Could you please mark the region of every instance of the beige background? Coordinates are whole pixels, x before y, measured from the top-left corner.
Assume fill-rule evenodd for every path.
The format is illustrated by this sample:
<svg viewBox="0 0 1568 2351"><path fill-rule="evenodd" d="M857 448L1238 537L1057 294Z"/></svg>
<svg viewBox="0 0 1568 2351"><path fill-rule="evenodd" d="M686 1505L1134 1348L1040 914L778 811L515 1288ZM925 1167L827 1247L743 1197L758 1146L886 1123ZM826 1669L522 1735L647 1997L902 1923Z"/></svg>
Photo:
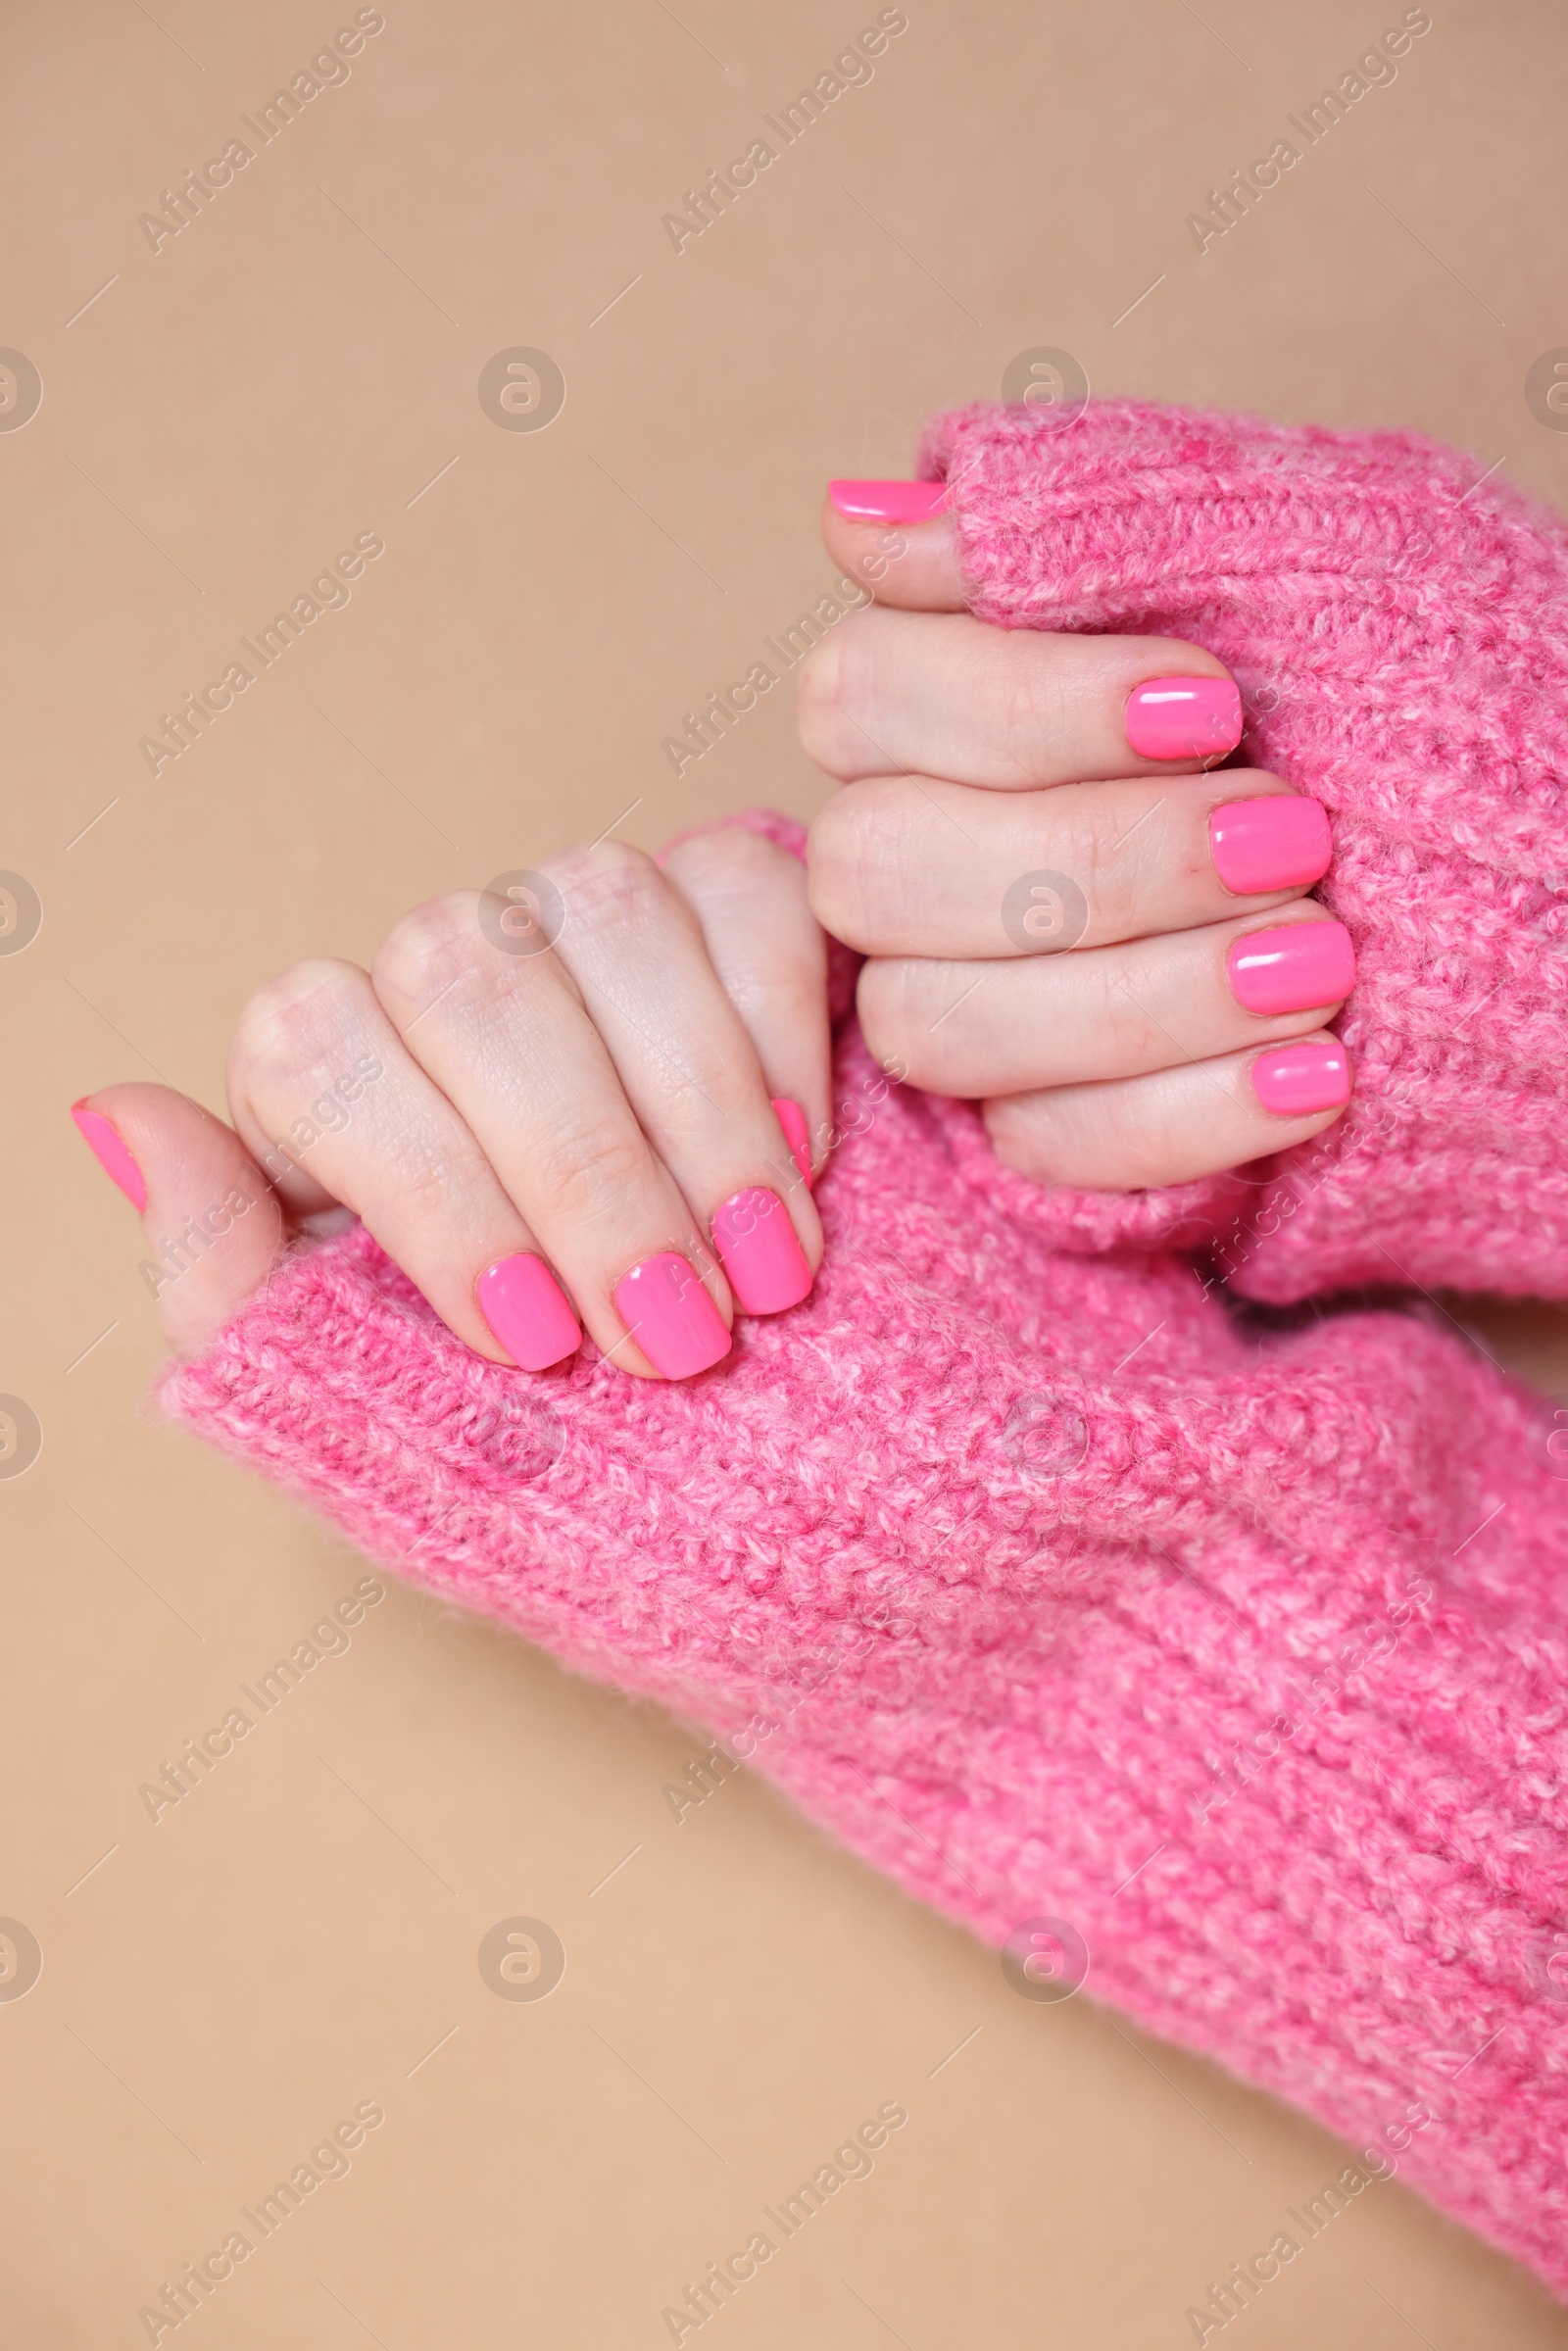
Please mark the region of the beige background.
<svg viewBox="0 0 1568 2351"><path fill-rule="evenodd" d="M1020 349L1064 346L1102 389L1432 429L1568 504L1568 442L1526 409L1527 367L1568 334L1560 278L1565 55L1555 9L1433 0L1434 28L1257 211L1200 260L1183 220L1393 21L1374 1L1113 0L1105 6L908 0L909 30L719 224L676 257L660 220L875 16L851 0L615 0L597 10L387 0L385 32L182 233L152 252L137 220L346 22L327 0L87 0L10 13L4 44L6 283L0 337L41 370L43 407L0 445L7 537L1 857L42 896L41 935L0 964L6 1066L1 1381L42 1418L42 1457L1 1491L9 1798L0 1906L41 1940L42 1980L0 2015L11 2341L63 2351L145 2340L135 2314L364 2099L387 2121L185 2328L212 2346L657 2345L662 2308L887 2098L911 2117L876 2162L703 2332L751 2351L1179 2345L1187 2304L1268 2238L1338 2159L1308 2125L1096 2011L1018 2000L991 1957L830 1848L748 1776L676 1824L661 1791L699 1750L696 1737L400 1590L183 1805L152 1824L136 1790L366 1572L342 1544L258 1482L152 1423L140 1402L161 1351L131 1218L71 1131L66 1105L109 1080L157 1074L219 1105L225 1037L250 987L307 951L364 957L404 906L613 825L650 847L689 818L764 798L807 813L820 801L780 692L676 785L660 739L826 583L814 514L830 472L906 471L917 421L940 403L992 392ZM1521 2274L1385 2184L1315 2243L1241 2323L1253 2350L1349 2340L1369 2351L1568 2344L1568 2325ZM182 760L149 777L136 740L364 529L387 554ZM568 1947L565 1981L538 2006L495 1998L474 1960L484 1931L518 1912L549 1920ZM569 394L548 431L500 431L475 398L485 360L519 343L553 355ZM1515 1355L1568 1386L1560 1340L1512 1317Z"/></svg>

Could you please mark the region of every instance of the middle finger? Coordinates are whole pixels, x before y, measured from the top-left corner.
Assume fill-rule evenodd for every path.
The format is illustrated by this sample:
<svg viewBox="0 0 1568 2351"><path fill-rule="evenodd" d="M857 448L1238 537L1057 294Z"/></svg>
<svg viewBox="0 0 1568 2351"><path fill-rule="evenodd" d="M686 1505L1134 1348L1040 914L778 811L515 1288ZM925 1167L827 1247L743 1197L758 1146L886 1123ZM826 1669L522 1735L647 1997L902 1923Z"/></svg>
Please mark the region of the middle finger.
<svg viewBox="0 0 1568 2351"><path fill-rule="evenodd" d="M1230 768L1207 774L1062 785L1034 793L1001 794L922 776L882 776L843 790L814 819L808 846L811 906L822 926L854 949L872 955L1005 957L1101 945L1209 923L1287 903L1327 872L1332 847L1329 820L1321 805L1263 771Z"/></svg>

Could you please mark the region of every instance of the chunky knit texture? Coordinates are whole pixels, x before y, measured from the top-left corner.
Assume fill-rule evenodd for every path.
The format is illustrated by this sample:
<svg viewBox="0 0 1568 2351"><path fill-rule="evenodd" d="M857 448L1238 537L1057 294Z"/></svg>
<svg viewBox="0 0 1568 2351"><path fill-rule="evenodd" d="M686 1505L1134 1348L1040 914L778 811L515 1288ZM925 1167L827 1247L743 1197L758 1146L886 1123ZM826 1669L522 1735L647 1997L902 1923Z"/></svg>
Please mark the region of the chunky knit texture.
<svg viewBox="0 0 1568 2351"><path fill-rule="evenodd" d="M1038 1188L998 1165L973 1108L888 1086L848 1023L835 1063L841 1141L817 1187L828 1249L813 1297L793 1314L741 1326L728 1363L682 1386L629 1381L587 1348L566 1371L532 1377L472 1356L361 1229L298 1251L203 1357L165 1376L165 1408L309 1497L389 1568L537 1640L570 1664L703 1721L870 1861L996 1944L1045 1920L1096 1997L1302 2106L1568 2291L1568 1520L1537 1409L1420 1310L1331 1314L1298 1329L1248 1324L1169 1243L1222 1234L1245 1200L1249 1241L1224 1246L1234 1290L1274 1298L1368 1277L1565 1290L1564 1211L1547 1118L1563 1065L1553 884L1561 855L1560 538L1451 458L1408 440L1299 433L1113 406L1055 435L1018 412L965 411L937 433L981 613L1009 623L1171 630L1209 644L1236 670L1250 707L1249 754L1329 802L1339 830L1331 902L1355 932L1363 978L1345 1030L1362 1064L1359 1103L1317 1158L1129 1200Z"/></svg>
<svg viewBox="0 0 1568 2351"><path fill-rule="evenodd" d="M659 1698L728 1739L858 1852L992 1941L1043 1916L1088 1944L1087 1992L1298 2103L1384 2160L1568 2291L1568 1643L1566 1491L1532 1454L1530 1403L1417 1315L1348 1313L1286 1335L1246 1331L1173 1254L1070 1254L1054 1248L1036 1189L998 1166L971 1108L887 1087L851 1028L836 1064L845 1139L818 1184L828 1250L813 1298L791 1315L741 1325L729 1363L680 1386L631 1381L587 1348L564 1373L532 1377L482 1361L454 1339L363 1229L300 1251L204 1355L166 1376L166 1409L312 1499L378 1561L447 1598L505 1621L577 1668Z"/></svg>
<svg viewBox="0 0 1568 2351"><path fill-rule="evenodd" d="M1060 428L1049 413L986 404L941 417L925 438L923 470L947 478L975 613L1002 626L1169 634L1200 644L1226 662L1242 688L1248 725L1239 759L1274 770L1332 811L1336 861L1317 893L1353 935L1358 985L1337 1027L1355 1057L1356 1091L1350 1111L1317 1143L1229 1178L1128 1197L1052 1189L1047 1194L1062 1247L1147 1246L1219 1236L1223 1268L1239 1293L1278 1302L1351 1285L1414 1283L1518 1295L1568 1297L1568 1173L1560 1115L1568 1028L1568 530L1467 457L1407 433L1347 433L1113 400Z"/></svg>

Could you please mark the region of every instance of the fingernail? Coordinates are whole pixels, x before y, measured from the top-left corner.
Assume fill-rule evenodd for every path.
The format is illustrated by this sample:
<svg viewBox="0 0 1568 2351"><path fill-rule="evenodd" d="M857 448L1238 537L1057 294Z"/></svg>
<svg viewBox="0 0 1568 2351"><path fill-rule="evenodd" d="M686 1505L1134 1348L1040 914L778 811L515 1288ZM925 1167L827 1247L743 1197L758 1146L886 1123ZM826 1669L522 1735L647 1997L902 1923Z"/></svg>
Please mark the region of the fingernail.
<svg viewBox="0 0 1568 2351"><path fill-rule="evenodd" d="M808 1122L802 1106L791 1098L772 1098L771 1105L783 1131L794 1160L808 1190L812 1182L812 1163Z"/></svg>
<svg viewBox="0 0 1568 2351"><path fill-rule="evenodd" d="M712 1239L742 1310L757 1315L780 1312L801 1302L811 1289L812 1275L786 1206L776 1194L763 1188L748 1188L731 1197L713 1213Z"/></svg>
<svg viewBox="0 0 1568 2351"><path fill-rule="evenodd" d="M1349 1100L1351 1082L1348 1056L1339 1044L1305 1042L1264 1052L1253 1060L1250 1075L1255 1095L1265 1110L1280 1116L1302 1116L1342 1105Z"/></svg>
<svg viewBox="0 0 1568 2351"><path fill-rule="evenodd" d="M581 1343L581 1326L552 1273L538 1254L516 1252L487 1267L475 1284L475 1300L492 1334L517 1366L528 1371L542 1371L575 1352Z"/></svg>
<svg viewBox="0 0 1568 2351"><path fill-rule="evenodd" d="M847 518L914 524L934 518L946 510L948 497L946 482L868 479L835 479L829 483L829 495L835 511Z"/></svg>
<svg viewBox="0 0 1568 2351"><path fill-rule="evenodd" d="M1234 750L1242 735L1242 710L1240 694L1232 679L1206 676L1158 678L1142 683L1129 697L1125 711L1125 728L1130 747L1142 757L1160 759L1207 758Z"/></svg>
<svg viewBox="0 0 1568 2351"><path fill-rule="evenodd" d="M1233 994L1245 1008L1258 1014L1284 1014L1339 1004L1349 995L1355 979L1355 954L1347 928L1338 921L1305 921L1252 932L1233 942L1226 965Z"/></svg>
<svg viewBox="0 0 1568 2351"><path fill-rule="evenodd" d="M1240 896L1313 883L1327 872L1332 857L1332 835L1327 811L1316 801L1301 795L1278 795L1225 804L1211 811L1209 826L1214 866L1224 888Z"/></svg>
<svg viewBox="0 0 1568 2351"><path fill-rule="evenodd" d="M667 1250L635 1265L614 1288L614 1302L627 1328L658 1372L668 1380L684 1379L711 1367L728 1353L732 1340L717 1310L687 1257Z"/></svg>
<svg viewBox="0 0 1568 2351"><path fill-rule="evenodd" d="M102 1166L139 1213L146 1208L147 1189L140 1169L118 1132L102 1114L84 1107L80 1102L73 1106L72 1115L80 1132Z"/></svg>

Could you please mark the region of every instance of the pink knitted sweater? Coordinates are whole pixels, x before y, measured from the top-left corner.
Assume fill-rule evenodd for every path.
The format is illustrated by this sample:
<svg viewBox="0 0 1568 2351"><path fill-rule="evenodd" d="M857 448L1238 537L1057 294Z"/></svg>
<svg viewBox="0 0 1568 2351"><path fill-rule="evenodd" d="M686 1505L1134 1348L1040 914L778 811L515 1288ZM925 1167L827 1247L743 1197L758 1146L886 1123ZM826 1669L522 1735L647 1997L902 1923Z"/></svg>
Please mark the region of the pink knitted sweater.
<svg viewBox="0 0 1568 2351"><path fill-rule="evenodd" d="M1337 1027L1355 1057L1352 1106L1321 1141L1248 1173L1128 1198L1054 1190L1054 1229L1065 1248L1214 1241L1234 1289L1276 1303L1349 1285L1451 1285L1511 1295L1568 1297L1568 1175L1560 1114L1568 1022L1568 528L1461 455L1409 433L1349 433L1109 401L1058 430L1050 414L985 404L943 416L925 436L924 471L947 477L974 612L999 625L1181 635L1221 657L1240 684L1248 722L1239 759L1277 771L1332 811L1336 861L1317 894L1352 933L1357 987Z"/></svg>
<svg viewBox="0 0 1568 2351"><path fill-rule="evenodd" d="M727 1363L678 1386L629 1381L587 1348L564 1372L531 1377L473 1357L361 1230L300 1251L200 1359L165 1376L166 1409L309 1496L379 1561L457 1602L504 1620L577 1667L699 1718L872 1863L1000 1946L1020 1987L1084 1990L1301 2105L1568 2291L1568 1521L1543 1416L1422 1309L1345 1312L1278 1328L1232 1314L1200 1267L1150 1243L1195 1207L1066 1200L999 1167L971 1107L888 1086L848 1023L837 1048L838 1147L818 1188L828 1249L813 1297L791 1315L741 1324ZM1502 857L1530 865L1557 815L1536 746L1560 715L1534 708L1506 648L1542 622L1533 600L1558 540L1488 487L1461 508L1481 541L1515 551L1492 597L1500 673L1491 700L1454 693L1465 726L1438 821L1429 712L1420 764L1376 766L1377 856L1407 878L1394 907L1367 889L1356 903L1363 969L1383 970L1378 923L1433 990L1375 983L1376 1014L1441 1089L1465 1143L1455 1151L1403 1097L1359 1176L1348 1154L1290 1220L1273 1288L1336 1281L1357 1237L1396 1228L1404 1253L1457 1270L1551 1184L1521 1074L1544 987L1511 943L1538 904L1525 883L1510 914ZM1203 451L1230 450L1211 501L1226 641L1183 604L1158 619L1214 643L1253 691L1267 663L1244 654L1244 614L1255 594L1268 661L1316 649L1313 701L1340 708L1335 627L1279 622L1300 595L1332 616L1328 555L1402 484L1412 513L1465 477L1459 460L1394 444L1114 409L1087 416L1084 443L989 411L951 419L939 446L967 453L959 524L977 578L1040 579L1052 547L1081 585L1052 619L1123 621L1127 481L1162 446L1198 512ZM1386 747L1406 675L1442 667L1426 639L1458 645L1461 587L1436 553L1428 587L1405 572L1403 646L1369 733ZM1501 977L1485 1028L1494 1057L1437 1056L1434 1004L1471 1002L1470 954ZM1038 500L1077 467L1104 488L1104 553L1081 483L1074 528L1033 541ZM1322 563L1280 542L1294 467L1326 541ZM1408 915L1430 903L1448 927L1435 965ZM1350 792L1348 753L1327 754L1311 778ZM1538 698L1558 693L1545 635L1534 642ZM1150 506L1149 532L1165 545L1176 486ZM1468 929L1455 884L1462 834L1472 875ZM1376 1172L1396 1153L1410 1197ZM1248 497L1262 513L1246 562ZM1372 628L1370 566L1356 611Z"/></svg>

